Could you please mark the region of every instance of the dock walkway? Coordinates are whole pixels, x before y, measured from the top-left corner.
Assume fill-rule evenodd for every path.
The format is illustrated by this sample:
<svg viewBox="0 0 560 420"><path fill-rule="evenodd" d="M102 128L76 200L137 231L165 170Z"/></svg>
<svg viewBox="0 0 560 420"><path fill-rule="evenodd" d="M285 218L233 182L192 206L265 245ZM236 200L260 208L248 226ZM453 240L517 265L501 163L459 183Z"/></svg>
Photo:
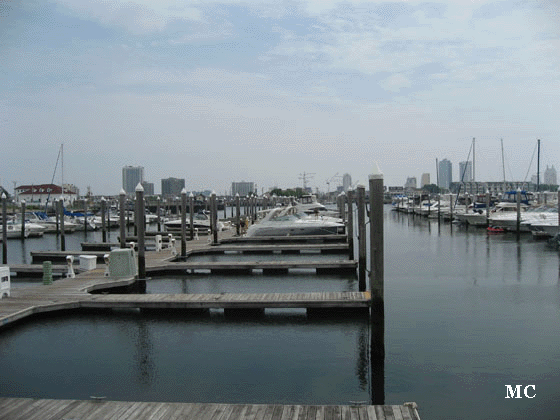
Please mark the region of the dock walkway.
<svg viewBox="0 0 560 420"><path fill-rule="evenodd" d="M47 286L39 284L22 288L12 288L11 297L0 300L0 328L29 316L46 312L69 309L92 308L102 308L111 309L124 308L188 310L193 309L213 309L236 310L278 308L300 308L308 310L326 310L361 311L368 310L371 303L370 292L266 293L170 294L166 295L152 294L92 294L99 290L133 286L137 280L131 277L116 279L104 277L105 265L100 263L96 269L77 274L75 278L62 278ZM174 262L174 251L168 248L160 252L146 251L146 270L147 276L166 273L184 273L205 270L224 272L262 270L266 273L285 272L290 269L313 268L319 271L347 270L352 272L356 267L356 262L348 260L322 261L287 261L201 262ZM303 238L299 238L302 242L296 245L283 242L263 245L261 251L282 251L293 252L298 248L306 250L340 250L338 245L332 243L335 238L328 238L328 243L311 244ZM188 254L216 252L222 245L211 245L206 238L188 242ZM226 251L259 252L259 245L253 241L249 244L245 242L237 250L233 239L227 239L231 234L223 235L228 243L222 250ZM41 270L40 265L32 269Z"/></svg>
<svg viewBox="0 0 560 420"><path fill-rule="evenodd" d="M402 405L285 405L267 404L241 404L146 402L135 402L92 400L62 400L19 398L0 398L0 417L4 420L51 420L70 419L75 420L98 419L129 420L181 420L185 419L200 420L347 420L420 420L415 403L409 403Z"/></svg>

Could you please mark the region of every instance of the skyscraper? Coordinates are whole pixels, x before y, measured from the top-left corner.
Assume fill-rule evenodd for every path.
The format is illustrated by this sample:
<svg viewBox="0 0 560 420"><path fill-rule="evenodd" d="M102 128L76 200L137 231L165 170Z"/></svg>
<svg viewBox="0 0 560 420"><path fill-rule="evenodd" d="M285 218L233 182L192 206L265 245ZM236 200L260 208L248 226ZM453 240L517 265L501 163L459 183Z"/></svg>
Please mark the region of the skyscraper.
<svg viewBox="0 0 560 420"><path fill-rule="evenodd" d="M443 188L449 189L452 182L453 182L452 177L452 163L448 159L444 159L439 162L439 180L438 187Z"/></svg>
<svg viewBox="0 0 560 420"><path fill-rule="evenodd" d="M234 196L239 193L239 196L244 197L249 195L249 193L255 193L255 187L253 182L247 182L244 181L240 182L232 182L232 195Z"/></svg>
<svg viewBox="0 0 560 420"><path fill-rule="evenodd" d="M472 182L473 180L472 166L472 162L470 161L464 161L459 163L459 181L466 182Z"/></svg>
<svg viewBox="0 0 560 420"><path fill-rule="evenodd" d="M144 168L140 166L126 166L122 168L122 185L124 190L127 194L131 194L135 193L136 186L144 181Z"/></svg>
<svg viewBox="0 0 560 420"><path fill-rule="evenodd" d="M346 173L345 173L342 178L343 186L343 190L344 192L348 191L351 187L352 183L352 179L350 174Z"/></svg>
<svg viewBox="0 0 560 420"><path fill-rule="evenodd" d="M557 174L556 170L553 164L551 168L547 164L547 168L544 172L544 184L551 185L558 185L557 182Z"/></svg>
<svg viewBox="0 0 560 420"><path fill-rule="evenodd" d="M185 188L185 179L180 179L170 177L172 178L162 179L161 182L161 191L163 196L180 196L182 189Z"/></svg>
<svg viewBox="0 0 560 420"><path fill-rule="evenodd" d="M422 188L426 185L429 185L430 183L430 174L428 173L423 173L421 177L421 183L420 187Z"/></svg>
<svg viewBox="0 0 560 420"><path fill-rule="evenodd" d="M408 177L404 186L405 190L413 190L417 188L417 181L416 177Z"/></svg>

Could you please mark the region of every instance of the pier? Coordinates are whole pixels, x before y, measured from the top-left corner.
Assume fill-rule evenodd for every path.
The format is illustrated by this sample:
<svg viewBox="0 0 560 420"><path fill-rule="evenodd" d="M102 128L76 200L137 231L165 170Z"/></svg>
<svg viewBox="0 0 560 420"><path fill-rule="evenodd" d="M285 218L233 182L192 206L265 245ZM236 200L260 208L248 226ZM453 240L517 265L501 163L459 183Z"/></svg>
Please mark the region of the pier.
<svg viewBox="0 0 560 420"><path fill-rule="evenodd" d="M89 400L61 400L18 398L0 398L0 418L7 420L71 419L75 420L105 418L120 420L200 419L229 420L251 419L256 420L282 420L287 419L310 420L344 419L377 420L420 420L414 403L399 405L291 405L265 404L224 404L210 403L206 404L192 403L144 402L105 401L97 399Z"/></svg>
<svg viewBox="0 0 560 420"><path fill-rule="evenodd" d="M102 251L47 251L32 253L34 261L65 261L67 255L97 255L98 264L96 269L82 272L75 268L76 278L64 278L68 265L53 265L53 273L64 277L47 286L40 284L19 289L12 289L11 298L0 301L0 328L32 315L60 310L136 308L146 310L150 309L173 310L203 310L216 309L232 311L249 309L261 311L274 308L301 308L309 311L334 310L357 312L369 311L372 299L368 291L352 292L270 293L168 294L116 294L110 292L133 288L139 284L135 277L114 279L104 276L105 268ZM310 257L315 253L349 253L345 235L330 235L324 238L298 237L296 243L286 240L295 238L235 238L232 231L225 231L219 245L213 245L205 238L188 242L187 259L181 262L172 248L166 248L159 252L146 250L146 276L172 274L206 272L225 274L250 273L259 269L265 274L283 274L292 270L311 269L319 273L356 272L356 261L347 259L333 260L267 261L205 262L188 261L188 256L223 253L262 254L281 253L304 253ZM20 276L42 276L42 266L38 264L10 266L10 271ZM112 294L99 294L102 290Z"/></svg>

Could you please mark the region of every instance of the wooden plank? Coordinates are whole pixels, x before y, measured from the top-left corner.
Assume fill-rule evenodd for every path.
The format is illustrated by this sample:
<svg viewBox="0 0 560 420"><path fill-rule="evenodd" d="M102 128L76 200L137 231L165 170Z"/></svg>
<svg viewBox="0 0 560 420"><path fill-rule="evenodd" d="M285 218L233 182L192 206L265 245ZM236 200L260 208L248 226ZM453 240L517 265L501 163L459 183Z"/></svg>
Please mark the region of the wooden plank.
<svg viewBox="0 0 560 420"><path fill-rule="evenodd" d="M0 419L5 420L59 420L63 418L85 420L96 420L102 418L106 420L177 420L181 419L212 420L322 420L326 419L345 420L420 420L411 407L403 405L370 406L360 405L344 406L336 405L319 406L315 405L276 405L254 404L206 404L184 403L143 402L59 400L20 398L0 398Z"/></svg>
<svg viewBox="0 0 560 420"><path fill-rule="evenodd" d="M2 398L0 401L0 419L9 419L13 412L18 412L21 408L27 406L34 400L30 398L14 399L6 398Z"/></svg>
<svg viewBox="0 0 560 420"><path fill-rule="evenodd" d="M401 411L400 406L394 405L391 406L393 413L393 417L394 415L395 420L403 420L402 412Z"/></svg>
<svg viewBox="0 0 560 420"><path fill-rule="evenodd" d="M37 403L30 412L26 413L25 417L22 417L28 420L41 420L50 417L52 411L56 412L60 408L61 402L57 400L50 400L42 399L37 401Z"/></svg>
<svg viewBox="0 0 560 420"><path fill-rule="evenodd" d="M382 418L378 418L374 406L367 406L366 409L367 414L367 418L370 420L382 420Z"/></svg>
<svg viewBox="0 0 560 420"><path fill-rule="evenodd" d="M395 420L393 412L392 407L387 405L382 406L384 416L385 414L385 419L390 420Z"/></svg>

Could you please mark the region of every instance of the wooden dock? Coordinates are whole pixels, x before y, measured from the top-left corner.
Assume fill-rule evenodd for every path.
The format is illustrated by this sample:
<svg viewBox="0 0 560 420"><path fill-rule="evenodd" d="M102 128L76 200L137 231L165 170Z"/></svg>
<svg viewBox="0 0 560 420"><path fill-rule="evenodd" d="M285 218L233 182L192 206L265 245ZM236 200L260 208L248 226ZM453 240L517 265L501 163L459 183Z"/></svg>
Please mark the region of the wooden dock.
<svg viewBox="0 0 560 420"><path fill-rule="evenodd" d="M213 273L250 273L254 270L261 270L266 274L286 273L292 270L303 269L314 270L318 273L355 272L357 266L357 262L352 260L320 260L318 261L251 261L229 262L165 262L158 265L156 264L146 268L147 275L155 275L185 273L194 273L202 271L209 271Z"/></svg>
<svg viewBox="0 0 560 420"><path fill-rule="evenodd" d="M63 400L20 398L0 398L0 418L4 420L25 420L70 419L75 420L98 419L127 420L253 420L420 420L415 403L400 405L295 405L260 404L179 403L167 402L135 402L92 400Z"/></svg>

